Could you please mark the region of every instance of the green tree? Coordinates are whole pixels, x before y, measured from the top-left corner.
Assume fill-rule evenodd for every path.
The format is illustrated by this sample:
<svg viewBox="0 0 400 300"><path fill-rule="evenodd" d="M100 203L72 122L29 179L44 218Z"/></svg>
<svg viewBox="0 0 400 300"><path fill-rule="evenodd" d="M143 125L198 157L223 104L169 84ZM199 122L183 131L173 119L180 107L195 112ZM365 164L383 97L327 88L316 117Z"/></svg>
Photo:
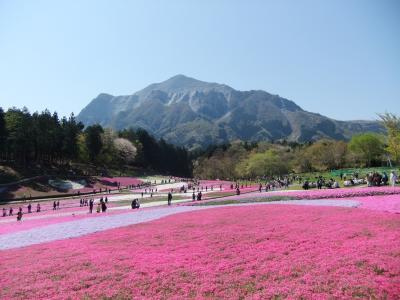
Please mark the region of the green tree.
<svg viewBox="0 0 400 300"><path fill-rule="evenodd" d="M62 149L63 157L70 160L74 160L78 158L79 154L78 141L78 137L84 127L81 122L77 122L73 112L70 117L67 119L64 117L61 122L63 140L62 145Z"/></svg>
<svg viewBox="0 0 400 300"><path fill-rule="evenodd" d="M90 161L95 162L96 159L100 153L102 149L103 143L102 139L102 135L104 131L102 127L98 124L93 125L89 126L85 129L85 141Z"/></svg>
<svg viewBox="0 0 400 300"><path fill-rule="evenodd" d="M86 138L84 133L80 133L77 138L78 156L79 160L84 163L84 162L88 162L90 160L87 147L86 144Z"/></svg>
<svg viewBox="0 0 400 300"><path fill-rule="evenodd" d="M395 162L400 162L400 118L393 114L389 113L384 113L386 114L380 114L379 117L380 117L383 124L387 130L387 145L386 150L391 156L392 160L397 161Z"/></svg>
<svg viewBox="0 0 400 300"><path fill-rule="evenodd" d="M366 133L353 136L348 145L349 149L353 152L354 155L358 157L363 164L368 167L372 166L374 164L378 164L381 160L382 155L384 152L384 144L382 140L382 137L376 134L372 133Z"/></svg>
<svg viewBox="0 0 400 300"><path fill-rule="evenodd" d="M8 158L13 159L24 164L28 163L33 153L34 137L32 123L32 119L30 114L25 106L22 110L15 108L9 109L5 115L6 129L8 133L6 144L6 151L8 154Z"/></svg>
<svg viewBox="0 0 400 300"><path fill-rule="evenodd" d="M102 143L102 147L101 152L98 156L98 161L100 161L106 166L110 166L110 167L114 166L116 153L115 154L114 140L118 138L118 136L116 132L109 128L104 128L103 131L104 131L102 135L101 134Z"/></svg>
<svg viewBox="0 0 400 300"><path fill-rule="evenodd" d="M51 162L62 157L61 148L62 150L62 132L61 125L57 113L52 114L47 110L40 113L35 112L32 116L32 123L34 134L34 160L43 162L44 161Z"/></svg>
<svg viewBox="0 0 400 300"><path fill-rule="evenodd" d="M254 153L250 154L248 158L244 160L239 164L237 168L237 172L246 176L254 178L254 177L267 176L271 177L274 176L278 176L286 174L289 172L289 162L281 157L276 150L271 149L261 153Z"/></svg>
<svg viewBox="0 0 400 300"><path fill-rule="evenodd" d="M230 145L223 145L219 147L213 147L206 150L205 153L194 162L194 173L195 177L199 178L222 179L228 179L232 180L243 175L238 173L236 168L238 163L247 156L247 151L255 148L255 145L250 147L247 143L234 142Z"/></svg>
<svg viewBox="0 0 400 300"><path fill-rule="evenodd" d="M307 172L313 170L323 171L341 168L344 166L346 160L347 146L345 142L341 141L337 141L325 139L322 139L305 148L301 151L297 161L297 165L302 166L303 171Z"/></svg>
<svg viewBox="0 0 400 300"><path fill-rule="evenodd" d="M5 150L5 144L7 137L6 125L5 120L5 115L3 110L0 106L0 154L3 154Z"/></svg>

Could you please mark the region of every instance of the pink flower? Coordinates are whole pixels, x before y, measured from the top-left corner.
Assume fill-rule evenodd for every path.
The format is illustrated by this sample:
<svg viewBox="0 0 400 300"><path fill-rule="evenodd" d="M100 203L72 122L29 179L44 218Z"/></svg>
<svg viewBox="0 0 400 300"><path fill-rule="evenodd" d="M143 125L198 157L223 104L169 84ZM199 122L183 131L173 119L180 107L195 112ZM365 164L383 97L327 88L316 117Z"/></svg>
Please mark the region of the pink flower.
<svg viewBox="0 0 400 300"><path fill-rule="evenodd" d="M254 299L291 298L298 299L357 298L396 299L400 293L400 219L398 215L360 209L271 205L259 206L225 207L175 215L151 222L106 231L77 238L0 252L0 299L38 299L127 298L150 299L170 298L174 299L201 298L233 299L244 298Z"/></svg>

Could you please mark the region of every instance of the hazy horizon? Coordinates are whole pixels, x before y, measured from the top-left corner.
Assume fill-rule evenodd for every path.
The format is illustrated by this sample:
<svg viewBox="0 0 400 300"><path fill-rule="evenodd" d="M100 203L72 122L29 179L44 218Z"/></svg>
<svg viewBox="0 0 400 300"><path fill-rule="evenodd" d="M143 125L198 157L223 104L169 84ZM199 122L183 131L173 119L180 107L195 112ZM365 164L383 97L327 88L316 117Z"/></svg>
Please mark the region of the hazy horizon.
<svg viewBox="0 0 400 300"><path fill-rule="evenodd" d="M179 73L204 81L225 84L237 90L263 90L293 101L304 109L340 120L373 120L377 118L376 113L389 112L400 114L400 2L392 0L378 1L306 1L302 2L242 1L167 1L93 1L0 1L0 80L1 84L0 105L4 109L14 106L21 108L25 105L31 112L47 108L62 115L76 114L101 92L116 95L129 95L153 83L163 81Z"/></svg>

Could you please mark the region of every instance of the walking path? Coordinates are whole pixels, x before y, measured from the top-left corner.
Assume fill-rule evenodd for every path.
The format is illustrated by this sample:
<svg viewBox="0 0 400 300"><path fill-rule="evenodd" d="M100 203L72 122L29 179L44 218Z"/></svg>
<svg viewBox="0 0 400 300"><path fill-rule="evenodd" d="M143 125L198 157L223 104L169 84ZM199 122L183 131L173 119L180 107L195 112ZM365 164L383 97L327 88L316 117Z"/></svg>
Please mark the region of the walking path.
<svg viewBox="0 0 400 300"><path fill-rule="evenodd" d="M300 200L280 201L260 203L252 203L225 205L205 206L182 206L162 207L150 209L145 209L122 214L101 216L94 218L88 218L66 222L59 223L12 233L8 233L0 235L0 250L10 249L48 242L76 237L101 231L155 220L167 216L179 213L230 206L259 205L271 205L282 204L299 205L322 206L330 206L357 207L360 203L356 201L346 200L328 200Z"/></svg>

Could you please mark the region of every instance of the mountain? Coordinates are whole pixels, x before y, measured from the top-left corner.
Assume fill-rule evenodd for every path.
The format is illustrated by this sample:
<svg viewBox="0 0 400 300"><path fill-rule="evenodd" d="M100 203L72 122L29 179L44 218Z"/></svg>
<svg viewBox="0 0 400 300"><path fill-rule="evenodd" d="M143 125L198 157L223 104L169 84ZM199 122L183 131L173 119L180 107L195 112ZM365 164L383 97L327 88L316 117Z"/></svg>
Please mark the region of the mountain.
<svg viewBox="0 0 400 300"><path fill-rule="evenodd" d="M277 95L273 95L261 90L239 91L223 84L211 83L201 81L181 75L177 75L163 82L152 84L132 95L124 96L114 96L107 94L100 94L87 105L79 114L77 118L86 125L98 123L105 127L110 127L117 129L142 127L157 137L162 137L169 142L179 145L184 145L190 148L240 139L245 141L274 140L285 140L302 142L323 138L348 139L354 134L368 131L379 132L384 130L378 122L370 121L338 121L315 113L307 112L293 102Z"/></svg>

